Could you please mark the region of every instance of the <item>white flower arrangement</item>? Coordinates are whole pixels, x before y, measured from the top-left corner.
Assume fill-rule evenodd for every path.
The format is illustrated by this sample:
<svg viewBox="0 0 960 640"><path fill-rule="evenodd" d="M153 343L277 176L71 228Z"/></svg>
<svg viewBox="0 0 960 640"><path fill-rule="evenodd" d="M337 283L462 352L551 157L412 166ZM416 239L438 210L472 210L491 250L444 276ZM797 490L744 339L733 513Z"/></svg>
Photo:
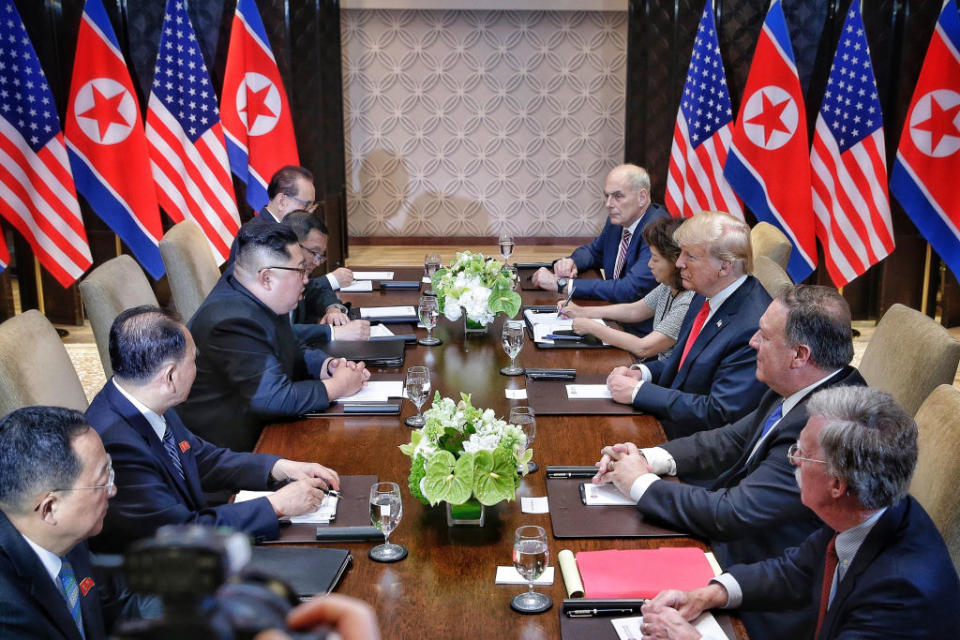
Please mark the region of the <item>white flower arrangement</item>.
<svg viewBox="0 0 960 640"><path fill-rule="evenodd" d="M432 287L437 292L440 308L446 318L451 321L459 320L464 310L469 320L480 325L488 325L498 312L504 312L510 317L515 316L519 310L521 301L519 294L513 289L516 275L495 259L465 251L459 252L451 265L436 272L432 279Z"/></svg>

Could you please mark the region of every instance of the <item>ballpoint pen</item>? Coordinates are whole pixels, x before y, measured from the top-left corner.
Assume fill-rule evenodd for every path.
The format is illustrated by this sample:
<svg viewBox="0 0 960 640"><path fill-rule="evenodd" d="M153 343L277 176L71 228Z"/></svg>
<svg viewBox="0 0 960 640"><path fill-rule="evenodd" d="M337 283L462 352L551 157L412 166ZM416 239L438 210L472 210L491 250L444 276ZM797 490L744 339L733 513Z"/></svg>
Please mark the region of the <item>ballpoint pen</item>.
<svg viewBox="0 0 960 640"><path fill-rule="evenodd" d="M639 613L639 610L634 608L594 608L592 609L585 609L571 610L566 612L567 617L594 617L609 616L630 615Z"/></svg>
<svg viewBox="0 0 960 640"><path fill-rule="evenodd" d="M569 303L571 301L574 289L574 280L575 279L571 278L568 283L568 293L566 297L560 306L558 313L561 314Z"/></svg>

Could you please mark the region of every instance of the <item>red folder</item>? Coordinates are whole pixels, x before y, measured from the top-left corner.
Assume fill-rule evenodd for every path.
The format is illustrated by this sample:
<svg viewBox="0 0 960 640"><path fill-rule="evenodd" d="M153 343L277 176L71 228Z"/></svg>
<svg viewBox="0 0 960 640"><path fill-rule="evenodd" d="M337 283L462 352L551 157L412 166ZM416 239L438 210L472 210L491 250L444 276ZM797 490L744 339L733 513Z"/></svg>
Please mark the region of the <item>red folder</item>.
<svg viewBox="0 0 960 640"><path fill-rule="evenodd" d="M705 586L715 575L702 549L683 547L667 547L658 549L586 551L577 553L576 559L583 583L586 598L604 599L609 598L652 598L665 589L689 590Z"/></svg>

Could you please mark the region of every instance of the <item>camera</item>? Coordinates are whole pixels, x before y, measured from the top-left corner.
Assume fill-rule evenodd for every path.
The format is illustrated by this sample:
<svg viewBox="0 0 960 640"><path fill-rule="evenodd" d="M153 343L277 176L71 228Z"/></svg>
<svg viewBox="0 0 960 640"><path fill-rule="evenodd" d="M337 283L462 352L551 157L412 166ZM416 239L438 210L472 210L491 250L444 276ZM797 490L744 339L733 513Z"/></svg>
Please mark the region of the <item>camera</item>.
<svg viewBox="0 0 960 640"><path fill-rule="evenodd" d="M269 575L244 569L251 556L250 542L246 534L196 525L160 527L155 537L136 542L123 557L123 575L130 591L158 595L163 604L163 615L160 619L120 621L111 637L117 640L169 639L182 640L252 640L257 633L265 629L281 629L294 640L323 639L328 635L322 630L306 634L287 631L285 620L289 610L299 602L297 595L281 580Z"/></svg>

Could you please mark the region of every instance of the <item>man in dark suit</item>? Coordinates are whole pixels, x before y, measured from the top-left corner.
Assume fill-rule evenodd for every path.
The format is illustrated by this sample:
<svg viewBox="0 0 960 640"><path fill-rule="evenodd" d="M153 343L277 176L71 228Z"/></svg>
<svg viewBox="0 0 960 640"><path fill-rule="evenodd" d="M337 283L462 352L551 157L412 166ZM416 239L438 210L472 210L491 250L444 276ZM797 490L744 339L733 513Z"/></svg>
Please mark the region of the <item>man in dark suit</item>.
<svg viewBox="0 0 960 640"><path fill-rule="evenodd" d="M809 420L788 455L795 466L802 501L827 524L784 555L753 564L733 566L705 587L688 592L665 591L643 608L645 638L690 638L698 636L686 622L710 607L781 610L812 605L812 613L805 637L820 640L846 639L936 639L954 637L960 625L960 582L940 534L922 507L907 492L917 458L917 430L914 421L885 393L864 387L836 387L817 392L808 403Z"/></svg>
<svg viewBox="0 0 960 640"><path fill-rule="evenodd" d="M240 451L251 451L265 424L327 408L332 400L355 393L370 376L363 364L330 358L318 350L305 349L294 336L288 315L296 306L307 280L306 267L295 233L286 226L255 220L242 225L237 237L238 251L233 273L225 273L190 321L189 327L198 350L196 379L188 397L177 412L190 431L217 445Z"/></svg>
<svg viewBox="0 0 960 640"><path fill-rule="evenodd" d="M100 531L109 500L116 492L111 462L99 438L80 412L58 407L28 407L17 410L0 420L0 636L7 638L94 640L104 639L118 617L140 617L149 612L155 616L160 613L157 599L134 596L120 589L119 583L95 575L85 540Z"/></svg>
<svg viewBox="0 0 960 640"><path fill-rule="evenodd" d="M615 167L607 176L604 186L604 201L609 215L600 234L590 244L577 248L571 256L557 260L552 271L542 268L533 274L533 283L542 289L566 294L571 292L574 299L596 299L611 302L635 302L656 287L657 283L649 269L650 249L642 236L643 228L657 219L669 217L669 213L660 205L652 203L650 197L650 179L645 169L631 164ZM575 279L579 272L604 269L605 279ZM652 328L651 321L629 326L632 332L645 336Z"/></svg>
<svg viewBox="0 0 960 640"><path fill-rule="evenodd" d="M325 487L340 488L336 472L318 464L292 461L265 454L239 453L212 445L185 429L174 409L188 395L196 373L196 348L187 328L155 307L145 306L124 311L115 319L108 338L114 375L93 400L85 416L97 431L112 459L120 490L110 505L102 532L90 542L95 550L115 553L135 541L153 535L160 526L171 524L202 524L228 527L248 533L259 541L278 537L278 517L296 516L314 510L323 500ZM203 492L272 489L289 482L269 497L213 507L208 506Z"/></svg>
<svg viewBox="0 0 960 640"><path fill-rule="evenodd" d="M641 450L631 443L604 447L595 482L609 481L637 501L637 508L644 516L708 540L721 566L753 562L782 554L788 548L798 545L823 524L801 501L792 466L785 455L807 421L806 403L816 390L841 385L866 385L858 371L848 365L853 355L850 308L835 288L801 285L783 289L764 313L750 345L757 351L756 378L770 387L755 411L733 423ZM768 613L744 612L742 617L751 637L803 638L809 626L809 611ZM708 486L659 481L659 475L677 475L683 480L710 480Z"/></svg>
<svg viewBox="0 0 960 640"><path fill-rule="evenodd" d="M684 288L696 292L683 323L676 346L668 360L615 368L606 381L614 399L660 419L669 440L737 420L754 409L768 388L755 377L756 353L748 344L771 300L761 283L751 276L752 255L749 226L724 212L703 212L685 221L673 235L682 249L677 262Z"/></svg>

